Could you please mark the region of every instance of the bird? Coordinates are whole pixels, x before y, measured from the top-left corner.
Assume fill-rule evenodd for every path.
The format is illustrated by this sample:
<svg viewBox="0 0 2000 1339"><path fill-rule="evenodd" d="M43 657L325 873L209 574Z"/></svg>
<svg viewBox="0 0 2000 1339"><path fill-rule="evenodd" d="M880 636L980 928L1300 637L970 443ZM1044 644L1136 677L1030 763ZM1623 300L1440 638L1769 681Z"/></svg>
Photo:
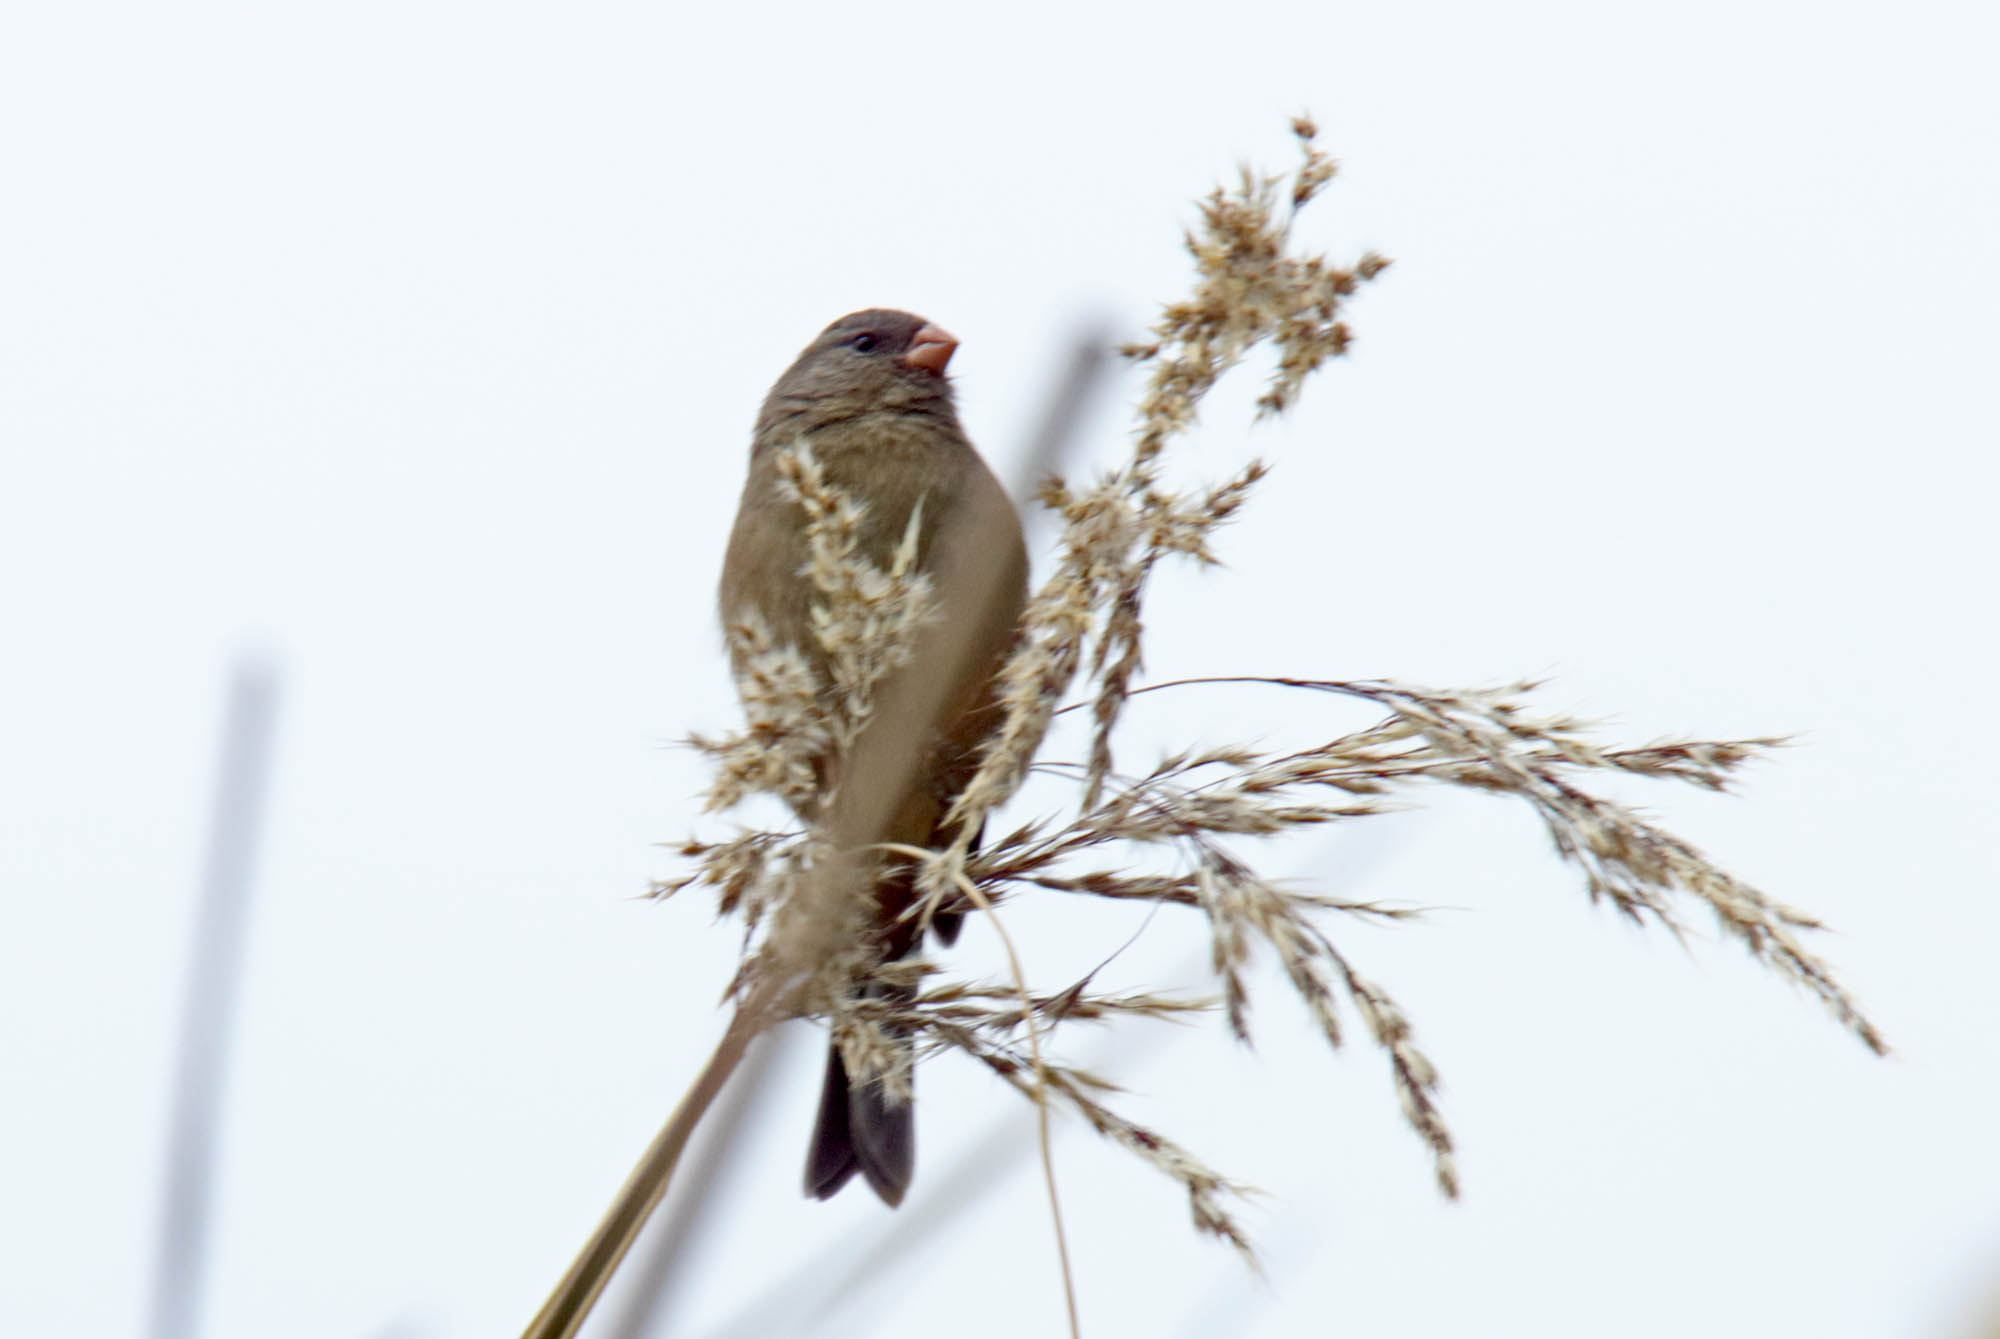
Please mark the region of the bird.
<svg viewBox="0 0 2000 1339"><path fill-rule="evenodd" d="M1028 562L1018 514L1007 493L961 427L946 369L959 341L938 326L909 312L878 308L849 313L825 328L774 383L757 416L744 491L727 545L718 589L718 611L725 630L753 615L809 664L822 692L830 685L827 658L813 632L816 590L805 571L808 559L805 510L783 486L776 458L786 443L807 445L829 483L863 508L857 528L860 552L884 570L914 528L917 569L933 577L941 634L965 639L943 662L954 666L931 732L899 795L885 797L882 842L937 848L961 838L948 816L953 800L978 769L981 746L1004 720L998 685L1027 597ZM804 1177L807 1193L822 1200L836 1194L858 1171L882 1201L893 1208L905 1197L915 1167L913 1102L891 1098L880 1078L853 1083L836 1044L830 1048ZM897 960L921 950L922 928L908 913L917 897L910 863L885 860L877 872L865 947L877 963ZM955 939L962 910L946 909L931 919L932 930L947 945ZM746 652L731 638L731 665L740 689L745 683ZM840 776L840 758L814 759L821 782ZM803 820L813 820L812 805L793 803Z"/></svg>

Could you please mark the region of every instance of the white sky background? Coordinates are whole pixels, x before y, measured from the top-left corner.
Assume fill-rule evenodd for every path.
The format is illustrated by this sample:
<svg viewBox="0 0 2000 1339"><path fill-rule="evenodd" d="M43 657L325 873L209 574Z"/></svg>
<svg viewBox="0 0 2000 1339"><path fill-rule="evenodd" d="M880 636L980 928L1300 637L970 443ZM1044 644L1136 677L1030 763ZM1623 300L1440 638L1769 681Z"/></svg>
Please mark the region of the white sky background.
<svg viewBox="0 0 2000 1339"><path fill-rule="evenodd" d="M633 901L690 823L701 771L671 740L734 719L710 599L758 397L822 324L857 306L906 306L953 329L964 419L1004 473L1079 322L1133 334L1184 286L1187 203L1244 159L1290 167L1286 117L1310 107L1346 170L1304 229L1340 257L1373 245L1399 262L1352 310L1361 342L1284 425L1244 431L1255 370L1214 402L1186 477L1219 477L1256 450L1279 467L1210 573L1163 572L1154 609L1153 672L1392 676L1444 687L1551 673L1547 704L1615 718L1618 738L1799 732L1803 745L1752 772L1740 798L1634 790L1726 864L1839 928L1820 944L1900 1050L1877 1062L1809 1002L1708 937L1690 954L1589 906L1524 809L1476 798L1294 844L1272 866L1337 890L1446 907L1420 927L1335 933L1404 1004L1445 1078L1467 1197L1444 1205L1368 1046L1330 1056L1268 971L1249 1056L1200 1031L1139 1028L1065 1043L1132 1088L1127 1108L1272 1195L1249 1215L1270 1254L1267 1284L1190 1230L1172 1186L1067 1120L1056 1145L1087 1334L1961 1336L2000 1303L2000 1007L1992 675L2000 140L1991 11L1972 4L1060 6L970 17L940 8L394 5L41 7L0 24L1 819L8 923L0 939L0 1334L130 1335L144 1313L174 1033L226 666L244 644L273 648L286 675L276 777L234 1056L208 1335L479 1336L519 1332L712 1042L736 940L701 901ZM961 1061L924 1071L918 1185L898 1216L855 1189L822 1206L797 1192L820 1051L796 1038L701 1249L674 1333L1051 1334L1061 1303L1025 1105ZM1134 710L1133 759L1185 738L1311 742L1360 718L1246 689ZM1041 981L1059 987L1124 941L1135 918L1024 902L1009 916ZM1146 980L1197 957L1195 928L1164 912L1116 970ZM859 1252L902 1223L889 1266L841 1301L820 1298ZM1014 1158L997 1192L940 1207L964 1158ZM1126 378L1087 425L1101 459L1121 447ZM991 970L993 939L975 929L958 961Z"/></svg>

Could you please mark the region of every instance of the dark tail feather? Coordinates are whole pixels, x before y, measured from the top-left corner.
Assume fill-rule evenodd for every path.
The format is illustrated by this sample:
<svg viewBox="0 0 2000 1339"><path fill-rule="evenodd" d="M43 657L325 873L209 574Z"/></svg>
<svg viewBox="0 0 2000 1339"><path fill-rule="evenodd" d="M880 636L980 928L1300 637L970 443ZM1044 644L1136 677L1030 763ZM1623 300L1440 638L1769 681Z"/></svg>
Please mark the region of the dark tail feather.
<svg viewBox="0 0 2000 1339"><path fill-rule="evenodd" d="M948 947L955 944L960 934L965 913L957 910L941 910L932 917L931 929L942 944Z"/></svg>
<svg viewBox="0 0 2000 1339"><path fill-rule="evenodd" d="M914 1100L892 1101L887 1095L883 1084L876 1080L850 1092L848 1119L853 1152L861 1171L879 1198L892 1209L901 1203L913 1178L915 1145Z"/></svg>
<svg viewBox="0 0 2000 1339"><path fill-rule="evenodd" d="M871 1082L857 1092L851 1085L837 1045L830 1048L821 1101L809 1151L806 1178L807 1192L819 1199L830 1198L859 1170L880 1199L893 1208L901 1203L913 1176L915 1146L913 1101L891 1102L880 1081Z"/></svg>
<svg viewBox="0 0 2000 1339"><path fill-rule="evenodd" d="M967 910L965 902L961 899L957 901L955 909L949 906L938 911L932 918L931 929L944 946L950 947L955 944L959 936ZM970 846L970 851L975 853L980 849L986 825L983 818Z"/></svg>
<svg viewBox="0 0 2000 1339"><path fill-rule="evenodd" d="M878 1080L857 1091L853 1088L837 1046L831 1046L818 1111L808 1155L805 1182L808 1194L823 1200L837 1193L858 1170L885 1204L896 1208L905 1196L913 1175L915 1147L913 1101L891 1102ZM916 922L894 920L914 902L914 871L904 865L886 885L883 898L898 932L886 947L890 957L899 958L917 948ZM932 932L947 946L956 941L967 909L962 905L937 911L931 921Z"/></svg>
<svg viewBox="0 0 2000 1339"><path fill-rule="evenodd" d="M823 1200L829 1198L841 1188L859 1167L851 1136L849 1114L849 1081L836 1045L830 1049L819 1109L810 1145L806 1174L806 1193Z"/></svg>

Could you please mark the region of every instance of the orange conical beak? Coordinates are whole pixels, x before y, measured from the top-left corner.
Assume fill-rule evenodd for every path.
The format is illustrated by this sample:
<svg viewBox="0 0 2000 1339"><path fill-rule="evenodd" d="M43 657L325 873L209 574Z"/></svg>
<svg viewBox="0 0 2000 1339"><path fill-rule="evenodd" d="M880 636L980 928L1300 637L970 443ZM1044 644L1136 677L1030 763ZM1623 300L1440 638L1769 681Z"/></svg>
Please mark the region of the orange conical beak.
<svg viewBox="0 0 2000 1339"><path fill-rule="evenodd" d="M958 343L955 337L934 324L927 323L916 332L910 349L903 357L902 361L942 375Z"/></svg>

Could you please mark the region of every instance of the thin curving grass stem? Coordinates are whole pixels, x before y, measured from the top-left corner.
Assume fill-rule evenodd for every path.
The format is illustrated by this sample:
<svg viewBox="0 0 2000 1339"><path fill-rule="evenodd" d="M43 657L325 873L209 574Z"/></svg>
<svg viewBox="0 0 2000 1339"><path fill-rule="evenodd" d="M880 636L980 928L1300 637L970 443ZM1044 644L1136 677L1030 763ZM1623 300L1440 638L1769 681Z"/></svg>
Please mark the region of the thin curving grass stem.
<svg viewBox="0 0 2000 1339"><path fill-rule="evenodd" d="M1022 1025L1026 1031L1035 1077L1035 1105L1037 1110L1039 1147L1060 1264L1069 1329L1072 1339L1082 1339L1073 1275L1053 1161L1046 1073L1035 1022L1035 1007L1015 945L992 904L972 880L959 871L953 876L957 886L991 922L1001 939L1023 1008ZM884 843L881 849L922 859L935 858L933 852L900 844Z"/></svg>
<svg viewBox="0 0 2000 1339"><path fill-rule="evenodd" d="M602 1218L537 1315L523 1332L522 1339L573 1339L604 1289L666 1191L681 1154L699 1122L742 1059L751 1041L781 1016L777 1007L783 984L768 978L738 1007L725 1034L683 1098L638 1161Z"/></svg>

